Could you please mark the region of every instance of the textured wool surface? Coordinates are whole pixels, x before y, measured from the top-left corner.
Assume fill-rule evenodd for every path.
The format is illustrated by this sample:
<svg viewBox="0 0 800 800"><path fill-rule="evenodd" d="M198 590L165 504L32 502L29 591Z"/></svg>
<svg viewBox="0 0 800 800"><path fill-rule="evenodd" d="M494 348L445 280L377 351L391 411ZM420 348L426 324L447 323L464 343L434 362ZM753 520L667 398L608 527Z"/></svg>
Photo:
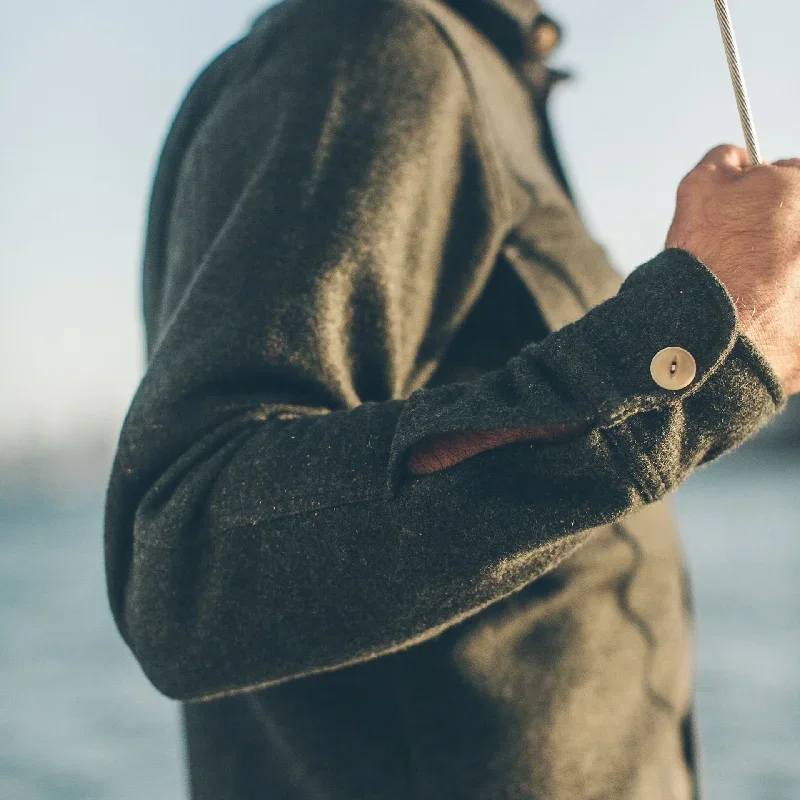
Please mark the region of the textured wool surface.
<svg viewBox="0 0 800 800"><path fill-rule="evenodd" d="M205 69L182 104L163 150L151 201L143 280L149 365L122 428L106 502L106 560L110 602L119 629L155 688L183 704L193 798L499 799L688 798L694 793L688 589L667 496L692 470L740 444L786 405L786 397L768 363L740 331L732 298L710 270L683 250L665 250L621 280L581 224L552 150L540 86L523 78L541 71L515 64L506 44L467 13L470 4L428 0L286 0L263 15L248 34ZM436 434L575 423L585 428L565 441L506 444L429 475L412 477L405 468L409 449ZM682 391L663 390L650 378L650 359L666 346L684 347L697 359L697 377ZM519 2L522 18L536 5Z"/></svg>

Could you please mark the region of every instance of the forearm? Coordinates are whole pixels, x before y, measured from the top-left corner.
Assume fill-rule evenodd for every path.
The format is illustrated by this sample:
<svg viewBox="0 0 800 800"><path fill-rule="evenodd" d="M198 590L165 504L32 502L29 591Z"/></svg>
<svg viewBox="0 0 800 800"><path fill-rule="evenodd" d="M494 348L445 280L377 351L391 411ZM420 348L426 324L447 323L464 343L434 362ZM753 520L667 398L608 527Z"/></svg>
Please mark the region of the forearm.
<svg viewBox="0 0 800 800"><path fill-rule="evenodd" d="M563 330L527 347L503 368L470 382L419 390L409 398L287 419L271 419L268 405L241 410L198 438L182 457L162 467L159 479L148 486L146 475L158 471L155 462L144 468L141 453L156 452L151 416L132 414L123 441L135 443L135 449L120 448L108 499L111 538L133 538L133 559L116 586L124 633L155 685L174 698L196 699L263 686L377 656L431 636L551 570L596 527L625 516L677 486L694 466L738 444L770 418L784 402L738 336L729 302L701 267L674 255L661 256L641 281ZM668 393L653 384L646 370L653 341L675 342L680 335L699 361L697 382L682 392ZM671 280L698 294L694 299L659 312L659 286L669 295ZM440 438L470 443L435 465L424 443ZM706 303L705 326L682 332ZM538 439L501 444L534 430ZM654 329L644 336L635 328L649 318ZM615 363L612 356L621 343L626 360Z"/></svg>

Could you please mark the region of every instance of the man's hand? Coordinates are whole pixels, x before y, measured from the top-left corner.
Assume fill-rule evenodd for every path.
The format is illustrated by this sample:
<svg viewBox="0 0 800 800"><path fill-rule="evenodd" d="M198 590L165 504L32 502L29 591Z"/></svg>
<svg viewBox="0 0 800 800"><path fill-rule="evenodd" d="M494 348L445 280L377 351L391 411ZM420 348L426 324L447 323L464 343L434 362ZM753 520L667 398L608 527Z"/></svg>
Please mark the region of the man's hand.
<svg viewBox="0 0 800 800"><path fill-rule="evenodd" d="M693 254L715 273L734 299L742 329L772 366L789 395L800 393L800 159L781 160L770 165L751 165L747 151L730 145L723 145L711 150L683 180L678 188L676 213L665 246L681 248Z"/></svg>

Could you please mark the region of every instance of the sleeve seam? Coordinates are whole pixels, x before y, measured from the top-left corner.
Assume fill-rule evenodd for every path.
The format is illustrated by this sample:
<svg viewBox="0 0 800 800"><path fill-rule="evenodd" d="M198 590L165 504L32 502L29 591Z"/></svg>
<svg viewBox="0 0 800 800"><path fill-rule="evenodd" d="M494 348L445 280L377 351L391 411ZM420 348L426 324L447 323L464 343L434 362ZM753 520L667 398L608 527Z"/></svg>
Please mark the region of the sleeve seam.
<svg viewBox="0 0 800 800"><path fill-rule="evenodd" d="M459 49L445 28L430 12L423 8L413 6L409 2L408 7L433 28L447 47L456 62L464 80L471 101L472 115L478 130L476 138L483 158L491 177L491 190L496 207L502 204L508 220L512 214L512 202L504 186L496 160L497 156L489 145L490 136L472 76Z"/></svg>

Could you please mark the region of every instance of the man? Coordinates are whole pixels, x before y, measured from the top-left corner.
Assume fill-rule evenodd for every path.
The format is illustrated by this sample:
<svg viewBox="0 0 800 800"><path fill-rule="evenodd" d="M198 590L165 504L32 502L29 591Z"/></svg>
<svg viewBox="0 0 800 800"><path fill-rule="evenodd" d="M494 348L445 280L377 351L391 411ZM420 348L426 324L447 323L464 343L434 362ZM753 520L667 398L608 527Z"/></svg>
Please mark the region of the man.
<svg viewBox="0 0 800 800"><path fill-rule="evenodd" d="M545 66L559 29L529 0L287 0L262 14L247 35L205 69L185 99L164 147L152 197L144 266L148 367L122 430L107 497L106 548L109 596L119 629L157 690L182 702L193 799L556 800L690 798L697 790L692 732L690 630L687 591L667 496L692 470L744 442L800 390L800 354L796 336L800 288L800 161L752 168L739 148L715 148L682 183L667 249L621 282L579 220L557 158L546 116L547 94L558 75Z"/></svg>

